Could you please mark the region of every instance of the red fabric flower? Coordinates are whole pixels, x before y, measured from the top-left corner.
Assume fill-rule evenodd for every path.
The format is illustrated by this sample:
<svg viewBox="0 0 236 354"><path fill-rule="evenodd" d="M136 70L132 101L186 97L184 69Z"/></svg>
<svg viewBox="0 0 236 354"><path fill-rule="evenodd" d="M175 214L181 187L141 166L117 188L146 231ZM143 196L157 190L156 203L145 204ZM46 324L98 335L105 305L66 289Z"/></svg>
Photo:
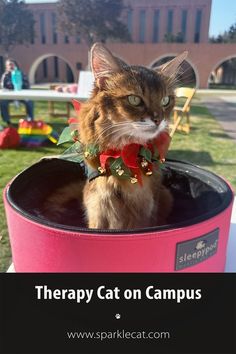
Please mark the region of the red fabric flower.
<svg viewBox="0 0 236 354"><path fill-rule="evenodd" d="M99 157L100 159L100 161L101 167L105 169L106 167L107 160L110 158L115 158L115 159L120 157L121 155L121 151L119 150L115 150L111 149L101 153Z"/></svg>
<svg viewBox="0 0 236 354"><path fill-rule="evenodd" d="M124 146L124 147L121 153L121 156L126 166L134 169L139 168L138 161L138 156L141 145L139 144L131 144Z"/></svg>
<svg viewBox="0 0 236 354"><path fill-rule="evenodd" d="M70 117L68 120L68 124L78 123L78 119L73 117Z"/></svg>
<svg viewBox="0 0 236 354"><path fill-rule="evenodd" d="M141 145L137 144L130 144L125 146L122 150L115 150L111 149L101 153L100 156L100 160L101 166L102 168L106 168L106 163L109 158L113 158L118 159L116 158L122 157L122 159L124 163L128 168L135 169L139 169L138 160L138 156Z"/></svg>
<svg viewBox="0 0 236 354"><path fill-rule="evenodd" d="M164 132L160 133L154 143L156 146L158 150L159 154L160 160L164 160L166 155L169 148L170 142L171 142L171 138L168 132Z"/></svg>
<svg viewBox="0 0 236 354"><path fill-rule="evenodd" d="M107 164L109 158L117 159L117 158L121 157L126 167L130 169L133 175L137 177L139 184L142 185L142 175L141 170L139 164L139 152L142 146L143 145L132 143L134 144L125 145L123 149L121 150L110 149L99 154L99 156L101 167L105 169L108 167ZM146 147L154 154L155 148L154 150L154 145L158 148L159 156L160 160L164 160L168 150L171 140L170 136L169 136L168 132L161 132L158 136L154 143L155 144L148 144L144 147ZM153 166L151 162L147 165L150 171L153 171Z"/></svg>
<svg viewBox="0 0 236 354"><path fill-rule="evenodd" d="M81 108L81 103L78 101L74 99L72 99L72 103L75 110L78 115L79 113L79 112Z"/></svg>

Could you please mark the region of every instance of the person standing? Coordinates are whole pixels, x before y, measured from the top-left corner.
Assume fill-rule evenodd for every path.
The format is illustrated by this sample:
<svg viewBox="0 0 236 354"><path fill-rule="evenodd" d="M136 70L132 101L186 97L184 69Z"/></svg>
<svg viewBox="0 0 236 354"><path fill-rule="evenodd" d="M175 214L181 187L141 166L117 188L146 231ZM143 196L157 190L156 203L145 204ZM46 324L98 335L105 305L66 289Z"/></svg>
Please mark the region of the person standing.
<svg viewBox="0 0 236 354"><path fill-rule="evenodd" d="M20 85L22 89L29 89L30 87L28 79L26 75L20 70L19 66L15 60L13 59L7 59L5 63L5 71L1 79L1 88L10 90L14 90L16 85L14 81L15 79L14 75L16 70L21 73L21 83ZM3 121L7 123L9 125L11 124L10 120L9 111L9 103L13 101L9 100L2 100L0 103L1 113ZM32 101L28 100L23 100L19 101L22 103L26 106L27 118L27 119L32 120L34 119L34 106Z"/></svg>

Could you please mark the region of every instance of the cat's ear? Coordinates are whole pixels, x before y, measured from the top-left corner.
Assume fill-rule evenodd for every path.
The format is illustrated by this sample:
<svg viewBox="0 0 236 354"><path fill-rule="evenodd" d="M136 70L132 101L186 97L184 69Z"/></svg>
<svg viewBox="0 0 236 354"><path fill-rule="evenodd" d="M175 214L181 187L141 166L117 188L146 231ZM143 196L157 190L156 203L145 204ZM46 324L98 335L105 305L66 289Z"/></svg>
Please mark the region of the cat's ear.
<svg viewBox="0 0 236 354"><path fill-rule="evenodd" d="M166 76L172 76L177 73L181 65L186 58L188 54L188 51L184 51L184 52L180 54L173 59L162 65L153 69L157 70L155 71L161 72Z"/></svg>
<svg viewBox="0 0 236 354"><path fill-rule="evenodd" d="M128 66L129 66L126 62L121 59L121 58L114 56L114 57L118 63L120 68L124 68Z"/></svg>
<svg viewBox="0 0 236 354"><path fill-rule="evenodd" d="M121 70L122 66L121 61L116 58L112 54L103 44L99 43L96 43L92 46L91 51L91 59L90 57L92 70L96 81L102 81L113 73Z"/></svg>

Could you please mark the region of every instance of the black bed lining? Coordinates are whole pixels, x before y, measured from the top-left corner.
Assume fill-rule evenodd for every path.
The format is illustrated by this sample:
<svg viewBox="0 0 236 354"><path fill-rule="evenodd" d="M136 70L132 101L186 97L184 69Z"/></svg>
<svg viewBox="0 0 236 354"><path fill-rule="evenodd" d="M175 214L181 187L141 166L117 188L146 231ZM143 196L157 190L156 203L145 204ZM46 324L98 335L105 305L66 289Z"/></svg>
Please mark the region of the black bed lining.
<svg viewBox="0 0 236 354"><path fill-rule="evenodd" d="M28 168L16 176L7 190L7 199L10 204L18 213L27 218L43 225L53 228L75 232L94 234L115 234L119 235L123 234L155 232L164 230L180 228L199 223L209 219L224 211L231 204L233 197L232 191L226 182L221 178L213 173L186 162L174 160L167 160L163 167L164 183L171 191L175 200L172 214L171 214L167 225L139 229L123 230L113 230L90 229L83 226L82 221L77 225L73 225L74 216L73 213L68 218L68 223L59 224L38 216L35 210L38 210L40 204L47 195L53 188L57 188L68 183L77 178L86 179L83 168L79 164L58 159L44 159Z"/></svg>

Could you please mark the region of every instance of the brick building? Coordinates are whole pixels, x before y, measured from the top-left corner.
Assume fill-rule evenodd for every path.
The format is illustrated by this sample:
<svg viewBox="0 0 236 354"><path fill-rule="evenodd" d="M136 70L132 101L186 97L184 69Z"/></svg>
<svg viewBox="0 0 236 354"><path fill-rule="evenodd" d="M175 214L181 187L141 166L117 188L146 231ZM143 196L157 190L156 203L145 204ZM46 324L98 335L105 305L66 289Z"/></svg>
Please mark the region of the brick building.
<svg viewBox="0 0 236 354"><path fill-rule="evenodd" d="M187 49L189 54L185 67L185 79L190 82L195 79L197 86L203 88L207 87L213 71L225 60L236 57L236 44L214 44L208 43L208 37L211 8L211 0L124 0L125 5L128 5L123 14L123 20L129 29L132 39L132 43L117 43L108 42L107 47L123 59L132 64L138 64L150 67L167 59ZM44 82L77 82L79 70L87 68L88 54L88 46L79 38L69 37L57 30L57 3L38 3L28 5L34 15L36 23L36 38L29 46L18 46L13 49L10 55L19 61L23 69L29 76L31 83ZM3 59L0 55L0 70L3 69Z"/></svg>
<svg viewBox="0 0 236 354"><path fill-rule="evenodd" d="M145 1L141 0L126 0L126 5L130 5L131 9L127 11L126 17L127 25L132 37L133 43L162 43L172 36L176 37L179 33L179 40L186 43L208 43L208 37L211 6L211 0L149 0Z"/></svg>

